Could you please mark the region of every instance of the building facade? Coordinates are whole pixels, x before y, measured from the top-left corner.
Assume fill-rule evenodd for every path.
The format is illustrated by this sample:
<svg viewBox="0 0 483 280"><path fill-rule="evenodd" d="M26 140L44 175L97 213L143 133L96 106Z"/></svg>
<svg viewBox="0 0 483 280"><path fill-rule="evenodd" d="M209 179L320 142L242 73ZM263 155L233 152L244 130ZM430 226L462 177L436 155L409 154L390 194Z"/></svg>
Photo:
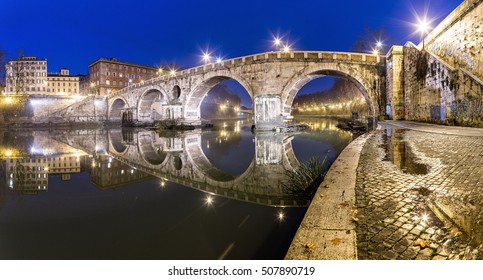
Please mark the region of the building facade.
<svg viewBox="0 0 483 280"><path fill-rule="evenodd" d="M47 87L47 59L39 59L35 56L22 56L16 60L10 60L6 65L6 81L5 94L16 95L28 95L45 94Z"/></svg>
<svg viewBox="0 0 483 280"><path fill-rule="evenodd" d="M68 68L62 68L59 73L52 74L48 74L47 79L47 85L46 94L51 95L80 95L80 79L79 75L71 76Z"/></svg>
<svg viewBox="0 0 483 280"><path fill-rule="evenodd" d="M89 65L89 95L99 95L104 96L115 92L134 83L138 83L155 77L158 73L158 68L154 67L130 63L118 61L116 58L105 59L102 58L97 60Z"/></svg>

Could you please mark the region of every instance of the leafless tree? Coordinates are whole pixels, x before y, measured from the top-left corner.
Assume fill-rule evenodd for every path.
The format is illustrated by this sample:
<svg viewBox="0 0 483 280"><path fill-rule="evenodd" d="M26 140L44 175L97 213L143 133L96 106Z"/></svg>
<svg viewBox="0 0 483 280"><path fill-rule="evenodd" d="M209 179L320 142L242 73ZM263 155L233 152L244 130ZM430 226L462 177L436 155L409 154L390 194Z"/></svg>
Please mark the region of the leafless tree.
<svg viewBox="0 0 483 280"><path fill-rule="evenodd" d="M4 91L6 80L5 81L6 66L6 54L4 50L0 47L0 93Z"/></svg>
<svg viewBox="0 0 483 280"><path fill-rule="evenodd" d="M28 67L22 63L20 63L23 55L23 51L21 49L18 53L16 61L12 60L7 66L6 72L7 76L6 78L9 79L9 84L14 86L14 90L16 95L23 94L26 92L26 87L29 82L29 76Z"/></svg>
<svg viewBox="0 0 483 280"><path fill-rule="evenodd" d="M358 35L356 40L353 45L353 51L367 53L373 52L376 48L380 54L386 54L389 50L392 45L391 38L382 25L380 28L371 29L370 25L364 25L364 31ZM380 45L378 46L377 42L380 42Z"/></svg>

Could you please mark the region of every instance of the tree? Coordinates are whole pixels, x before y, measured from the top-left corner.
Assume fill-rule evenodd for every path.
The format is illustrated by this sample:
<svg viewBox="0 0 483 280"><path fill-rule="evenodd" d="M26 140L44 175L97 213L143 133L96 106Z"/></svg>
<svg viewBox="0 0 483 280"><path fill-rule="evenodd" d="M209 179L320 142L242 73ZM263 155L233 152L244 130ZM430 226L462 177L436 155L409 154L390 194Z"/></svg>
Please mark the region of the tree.
<svg viewBox="0 0 483 280"><path fill-rule="evenodd" d="M357 36L357 40L354 43L352 49L356 52L370 53L374 51L372 50L378 49L379 53L386 54L389 50L392 45L390 37L383 25L379 28L371 29L370 25L364 25L364 31ZM377 42L381 42L381 46L377 46Z"/></svg>
<svg viewBox="0 0 483 280"><path fill-rule="evenodd" d="M23 52L21 49L18 53L17 59L10 62L14 63L9 64L6 71L7 77L9 80L8 84L13 86L16 95L21 94L26 92L26 87L29 81L28 78L29 75L28 68L25 64L21 62L23 56Z"/></svg>
<svg viewBox="0 0 483 280"><path fill-rule="evenodd" d="M0 94L4 90L6 82L5 77L6 77L5 72L6 74L6 54L4 50L0 47Z"/></svg>

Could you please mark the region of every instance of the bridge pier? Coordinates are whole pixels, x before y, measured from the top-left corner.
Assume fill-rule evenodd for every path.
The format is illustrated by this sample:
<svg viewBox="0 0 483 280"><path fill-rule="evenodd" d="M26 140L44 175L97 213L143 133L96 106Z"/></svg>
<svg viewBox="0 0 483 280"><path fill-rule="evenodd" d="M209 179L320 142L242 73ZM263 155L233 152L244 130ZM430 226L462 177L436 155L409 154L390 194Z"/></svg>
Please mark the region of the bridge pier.
<svg viewBox="0 0 483 280"><path fill-rule="evenodd" d="M280 96L274 95L268 95L264 96L259 96L254 98L254 109L255 119L254 119L256 130L271 130L275 128L279 127L283 125L283 116L281 110L281 100Z"/></svg>

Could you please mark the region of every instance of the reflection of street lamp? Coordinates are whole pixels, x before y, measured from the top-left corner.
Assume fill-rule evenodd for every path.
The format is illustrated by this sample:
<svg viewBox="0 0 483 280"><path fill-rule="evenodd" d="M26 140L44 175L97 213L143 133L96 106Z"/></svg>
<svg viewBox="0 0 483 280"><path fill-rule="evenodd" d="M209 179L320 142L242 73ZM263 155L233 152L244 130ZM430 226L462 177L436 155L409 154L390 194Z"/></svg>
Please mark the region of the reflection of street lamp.
<svg viewBox="0 0 483 280"><path fill-rule="evenodd" d="M93 91L94 91L94 86L96 85L92 82L91 81L90 86L91 95L95 95Z"/></svg>

